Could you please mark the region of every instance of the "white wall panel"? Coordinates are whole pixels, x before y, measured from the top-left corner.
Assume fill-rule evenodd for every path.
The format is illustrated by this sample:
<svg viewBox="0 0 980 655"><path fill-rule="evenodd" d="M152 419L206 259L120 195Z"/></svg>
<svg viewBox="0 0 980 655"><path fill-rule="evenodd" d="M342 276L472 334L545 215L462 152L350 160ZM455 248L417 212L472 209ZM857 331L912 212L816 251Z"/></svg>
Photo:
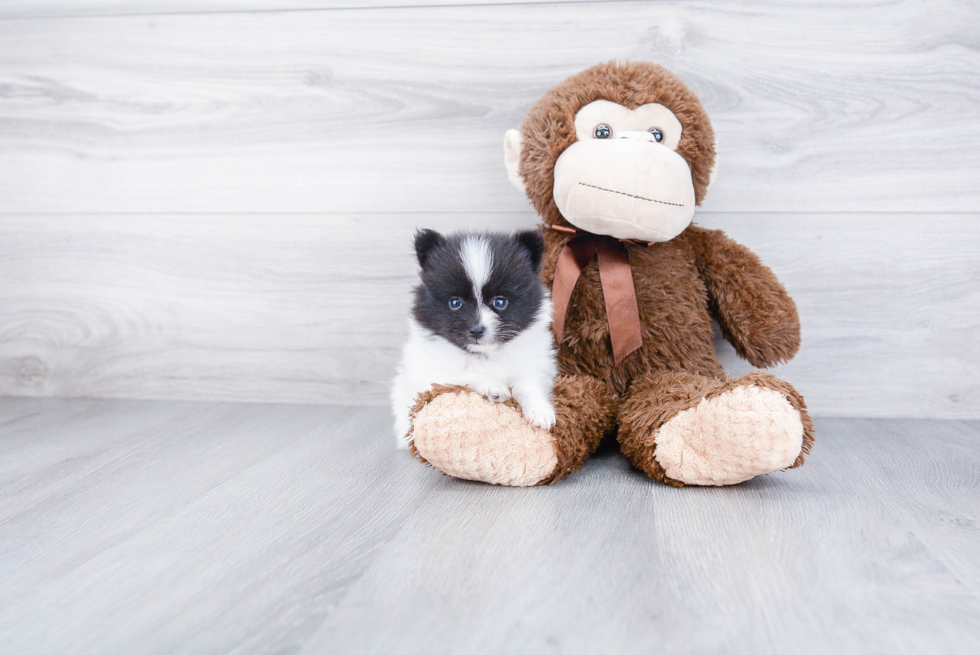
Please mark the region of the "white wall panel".
<svg viewBox="0 0 980 655"><path fill-rule="evenodd" d="M410 235L417 226L509 229L534 224L533 214L463 215L157 216L9 216L0 218L0 358L0 394L211 399L274 402L383 404L404 335L410 288L416 282ZM944 215L927 222L910 215L800 215L789 218L750 214L705 214L697 222L722 229L757 252L774 269L798 303L803 325L803 348L796 359L775 372L798 386L815 413L823 415L976 417L980 412L980 257L979 215ZM731 372L749 369L725 343L717 343Z"/></svg>
<svg viewBox="0 0 980 655"><path fill-rule="evenodd" d="M224 399L254 401L382 403L404 331L403 318L414 273L409 237L415 225L507 229L536 222L524 198L508 184L502 165L501 139L547 87L598 61L629 57L660 62L680 73L702 97L720 138L721 170L697 220L726 230L770 262L797 300L804 322L804 347L797 359L777 371L801 388L815 412L823 415L980 417L980 264L980 47L980 5L970 2L622 2L378 7L359 9L341 2L240 0L202 2L8 2L0 2L0 394ZM718 344L731 372L745 369L726 345Z"/></svg>
<svg viewBox="0 0 980 655"><path fill-rule="evenodd" d="M742 4L706 2L610 3L438 7L353 11L268 12L0 21L0 181L0 213L521 211L526 201L508 185L501 163L502 135L548 87L591 64L621 57L661 61L682 75L701 96L716 125L722 154L719 178L704 207L711 211L977 211L980 205L980 124L978 110L980 55L980 4L937 2Z"/></svg>

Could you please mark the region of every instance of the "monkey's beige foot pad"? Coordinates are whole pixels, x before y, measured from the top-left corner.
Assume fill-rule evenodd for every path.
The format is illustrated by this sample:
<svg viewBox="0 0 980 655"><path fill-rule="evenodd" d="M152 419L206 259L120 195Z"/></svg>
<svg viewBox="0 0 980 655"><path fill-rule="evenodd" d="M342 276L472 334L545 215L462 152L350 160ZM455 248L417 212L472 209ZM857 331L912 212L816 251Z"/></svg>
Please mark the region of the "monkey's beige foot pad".
<svg viewBox="0 0 980 655"><path fill-rule="evenodd" d="M549 432L533 427L526 422L515 403L493 403L470 391L439 393L415 412L413 424L413 448L421 458L448 475L464 479L509 486L533 486L553 475L558 465L555 443Z"/></svg>
<svg viewBox="0 0 980 655"><path fill-rule="evenodd" d="M715 486L736 484L758 476L793 466L803 449L804 429L801 414L781 392L758 386L740 386L719 395L702 400L699 404L681 412L663 424L655 433L655 458L668 477L686 484Z"/></svg>

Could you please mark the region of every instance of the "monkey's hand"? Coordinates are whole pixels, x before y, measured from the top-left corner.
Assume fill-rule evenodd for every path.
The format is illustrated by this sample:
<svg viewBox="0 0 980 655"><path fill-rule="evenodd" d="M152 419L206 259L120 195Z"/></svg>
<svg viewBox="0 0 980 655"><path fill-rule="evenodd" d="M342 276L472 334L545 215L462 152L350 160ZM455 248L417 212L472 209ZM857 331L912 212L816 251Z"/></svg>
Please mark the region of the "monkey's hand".
<svg viewBox="0 0 980 655"><path fill-rule="evenodd" d="M755 254L718 231L702 230L696 233L699 270L707 288L712 311L725 337L733 346L739 355L757 367L767 367L792 358L800 347L800 323L795 304L770 269L763 265Z"/></svg>

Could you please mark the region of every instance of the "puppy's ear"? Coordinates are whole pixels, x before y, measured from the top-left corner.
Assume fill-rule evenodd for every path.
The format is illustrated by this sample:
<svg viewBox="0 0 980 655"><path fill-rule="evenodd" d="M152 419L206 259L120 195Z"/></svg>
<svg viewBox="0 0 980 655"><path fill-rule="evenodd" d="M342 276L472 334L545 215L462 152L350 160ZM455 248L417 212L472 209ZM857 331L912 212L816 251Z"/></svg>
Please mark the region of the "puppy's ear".
<svg viewBox="0 0 980 655"><path fill-rule="evenodd" d="M424 269L426 265L427 258L433 249L445 243L444 237L436 231L429 229L416 230L414 245L419 265Z"/></svg>
<svg viewBox="0 0 980 655"><path fill-rule="evenodd" d="M516 232L513 238L519 245L528 251L534 272L539 272L541 265L544 248L544 241L541 232L537 230L523 230Z"/></svg>

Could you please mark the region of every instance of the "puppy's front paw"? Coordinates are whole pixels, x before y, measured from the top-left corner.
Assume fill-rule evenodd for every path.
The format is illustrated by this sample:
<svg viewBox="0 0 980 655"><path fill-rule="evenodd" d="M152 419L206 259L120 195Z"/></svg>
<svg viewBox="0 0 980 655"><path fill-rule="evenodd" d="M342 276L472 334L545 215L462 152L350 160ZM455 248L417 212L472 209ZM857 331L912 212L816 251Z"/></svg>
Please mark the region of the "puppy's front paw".
<svg viewBox="0 0 980 655"><path fill-rule="evenodd" d="M554 408L550 403L544 402L540 403L529 403L521 407L525 420L533 426L545 430L550 430L554 425L556 421L556 416Z"/></svg>
<svg viewBox="0 0 980 655"><path fill-rule="evenodd" d="M469 387L475 392L487 399L491 401L500 403L505 402L511 398L510 390L504 386L492 383L482 384Z"/></svg>

